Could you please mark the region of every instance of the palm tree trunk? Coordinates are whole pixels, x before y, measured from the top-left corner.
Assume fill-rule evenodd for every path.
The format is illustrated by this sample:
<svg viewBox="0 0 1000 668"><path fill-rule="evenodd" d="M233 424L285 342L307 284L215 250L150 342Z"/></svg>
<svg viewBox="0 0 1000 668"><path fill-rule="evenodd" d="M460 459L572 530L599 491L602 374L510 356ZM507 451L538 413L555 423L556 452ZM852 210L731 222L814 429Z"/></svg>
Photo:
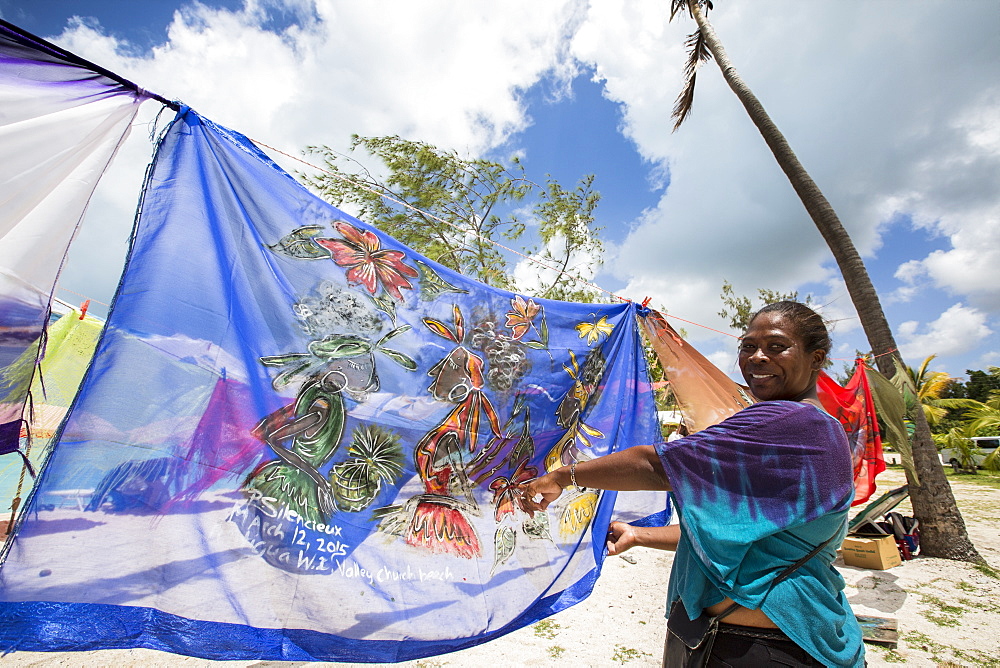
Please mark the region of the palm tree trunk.
<svg viewBox="0 0 1000 668"><path fill-rule="evenodd" d="M688 0L688 6L726 82L742 103L828 245L839 267L881 372L890 378L894 372L893 356L905 368L873 285L863 262L832 206L809 175L759 101L734 68L711 25L705 17L699 0ZM916 419L917 427L912 448L919 484L907 475L914 514L920 523L921 554L963 561L985 563L969 539L966 527L939 459L923 411L917 411Z"/></svg>

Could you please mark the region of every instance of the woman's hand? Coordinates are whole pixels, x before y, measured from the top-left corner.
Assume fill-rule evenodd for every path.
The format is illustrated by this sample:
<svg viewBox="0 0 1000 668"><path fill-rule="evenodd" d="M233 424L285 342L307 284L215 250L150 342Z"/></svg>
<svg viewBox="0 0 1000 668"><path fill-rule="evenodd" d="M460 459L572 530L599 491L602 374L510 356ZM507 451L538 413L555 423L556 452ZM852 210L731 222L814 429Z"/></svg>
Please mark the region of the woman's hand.
<svg viewBox="0 0 1000 668"><path fill-rule="evenodd" d="M665 550L676 550L680 539L680 525L676 524L659 527L637 527L615 520L609 527L606 545L609 555L618 555L635 546L639 546Z"/></svg>
<svg viewBox="0 0 1000 668"><path fill-rule="evenodd" d="M613 556L621 554L627 550L639 544L636 532L636 528L626 523L619 521L615 521L610 524L608 533L606 546L609 555Z"/></svg>
<svg viewBox="0 0 1000 668"><path fill-rule="evenodd" d="M522 496L522 506L525 511L533 515L537 511L543 511L562 494L563 488L559 481L562 469L558 469L544 476L520 485L520 492Z"/></svg>

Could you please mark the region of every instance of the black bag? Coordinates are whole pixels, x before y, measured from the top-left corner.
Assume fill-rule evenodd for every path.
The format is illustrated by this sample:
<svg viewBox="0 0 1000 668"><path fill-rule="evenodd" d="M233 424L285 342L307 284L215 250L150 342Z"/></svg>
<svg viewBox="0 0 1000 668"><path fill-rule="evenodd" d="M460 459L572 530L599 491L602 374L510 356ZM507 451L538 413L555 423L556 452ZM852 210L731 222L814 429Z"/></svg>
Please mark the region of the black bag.
<svg viewBox="0 0 1000 668"><path fill-rule="evenodd" d="M672 605L667 625L667 637L664 651L663 668L704 668L707 664L713 648L720 621L738 608L740 604L734 603L717 616L709 616L703 613L694 620L690 620L681 600L677 599ZM835 534L798 561L787 568L771 583L771 588L787 577L819 552L830 543L837 534Z"/></svg>
<svg viewBox="0 0 1000 668"><path fill-rule="evenodd" d="M694 620L690 620L681 600L677 599L672 606L667 625L668 630L663 665L667 668L675 668L688 667L701 668L707 665L715 641L719 620L731 613L739 606L735 603L719 615L711 617L703 613Z"/></svg>

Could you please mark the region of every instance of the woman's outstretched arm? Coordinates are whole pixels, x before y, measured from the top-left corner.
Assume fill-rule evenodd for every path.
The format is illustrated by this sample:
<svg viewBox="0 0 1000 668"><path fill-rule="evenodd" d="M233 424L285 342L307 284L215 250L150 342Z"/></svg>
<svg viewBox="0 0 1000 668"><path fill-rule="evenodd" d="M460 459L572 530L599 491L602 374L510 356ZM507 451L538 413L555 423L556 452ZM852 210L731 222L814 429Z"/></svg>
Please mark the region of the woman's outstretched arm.
<svg viewBox="0 0 1000 668"><path fill-rule="evenodd" d="M563 467L521 486L526 511L544 510L559 497L564 488L575 483L581 487L620 491L655 490L669 491L671 486L653 445L639 445L609 455Z"/></svg>

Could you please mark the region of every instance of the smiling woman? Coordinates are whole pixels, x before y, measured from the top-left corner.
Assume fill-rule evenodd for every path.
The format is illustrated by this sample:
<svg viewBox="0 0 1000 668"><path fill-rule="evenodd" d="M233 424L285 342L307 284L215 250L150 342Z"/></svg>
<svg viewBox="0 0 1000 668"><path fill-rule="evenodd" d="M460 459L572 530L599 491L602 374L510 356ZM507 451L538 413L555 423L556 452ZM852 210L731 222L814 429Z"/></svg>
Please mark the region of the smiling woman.
<svg viewBox="0 0 1000 668"><path fill-rule="evenodd" d="M825 325L819 315L803 304L789 301L782 301L765 306L751 320L747 331L741 339L739 350L739 364L742 375L756 398L763 401L775 400L808 401L820 408L816 387L816 382L831 344Z"/></svg>
<svg viewBox="0 0 1000 668"><path fill-rule="evenodd" d="M699 665L710 657L714 665L862 666L865 660L860 630L843 593L843 580L831 566L846 529L846 515L853 496L851 455L842 426L820 406L815 383L831 343L821 316L796 302L777 302L756 313L740 343L739 360L742 373L759 401L724 421L687 437L656 445L638 445L605 457L570 464L522 487L527 508L545 509L568 486L619 490L670 489L680 516L681 533L667 540L668 528L646 530L641 534L620 528L609 536L609 551L617 554L635 545L677 550L668 591L669 613L665 666Z"/></svg>

